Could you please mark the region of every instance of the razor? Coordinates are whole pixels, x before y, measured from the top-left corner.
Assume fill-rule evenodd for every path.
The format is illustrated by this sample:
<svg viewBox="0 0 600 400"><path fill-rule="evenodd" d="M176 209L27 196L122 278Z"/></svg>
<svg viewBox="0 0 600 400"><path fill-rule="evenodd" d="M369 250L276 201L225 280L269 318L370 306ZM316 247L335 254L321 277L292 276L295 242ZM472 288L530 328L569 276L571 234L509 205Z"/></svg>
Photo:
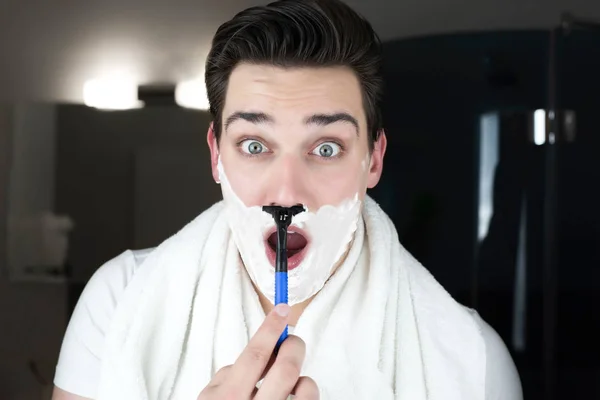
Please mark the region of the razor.
<svg viewBox="0 0 600 400"><path fill-rule="evenodd" d="M275 272L275 305L282 303L288 303L288 268L287 245L287 228L291 225L293 216L305 211L303 206L299 204L291 207L284 207L272 205L268 206L263 206L262 210L272 215L276 223L277 235L276 259ZM288 328L287 324L277 343L277 349L288 336Z"/></svg>

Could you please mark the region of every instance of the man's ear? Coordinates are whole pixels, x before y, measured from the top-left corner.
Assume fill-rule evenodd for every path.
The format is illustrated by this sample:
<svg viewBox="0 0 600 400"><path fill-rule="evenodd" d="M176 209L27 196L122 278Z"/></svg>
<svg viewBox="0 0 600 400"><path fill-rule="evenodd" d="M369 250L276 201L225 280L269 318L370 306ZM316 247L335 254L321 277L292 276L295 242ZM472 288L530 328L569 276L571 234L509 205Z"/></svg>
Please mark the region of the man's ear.
<svg viewBox="0 0 600 400"><path fill-rule="evenodd" d="M378 139L374 143L373 150L370 159L369 173L367 181L367 187L370 189L376 186L380 179L382 174L383 168L383 162L387 146L387 140L385 132L382 128L379 132Z"/></svg>
<svg viewBox="0 0 600 400"><path fill-rule="evenodd" d="M207 141L210 152L211 160L211 167L213 178L216 183L220 183L218 167L219 157L219 152L218 141L215 134L214 129L214 122L211 122L208 129L207 137Z"/></svg>

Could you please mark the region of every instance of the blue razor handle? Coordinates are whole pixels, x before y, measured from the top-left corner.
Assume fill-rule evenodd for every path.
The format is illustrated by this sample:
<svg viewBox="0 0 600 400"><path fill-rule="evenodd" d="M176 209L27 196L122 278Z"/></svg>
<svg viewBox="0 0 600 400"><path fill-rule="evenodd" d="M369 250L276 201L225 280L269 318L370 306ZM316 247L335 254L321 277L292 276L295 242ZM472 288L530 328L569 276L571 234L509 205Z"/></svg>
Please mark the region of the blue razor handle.
<svg viewBox="0 0 600 400"><path fill-rule="evenodd" d="M282 303L288 304L288 276L287 271L283 272L275 272L275 305ZM286 338L287 338L288 334L288 329L287 324L277 343L277 349ZM287 265L287 258L285 262Z"/></svg>

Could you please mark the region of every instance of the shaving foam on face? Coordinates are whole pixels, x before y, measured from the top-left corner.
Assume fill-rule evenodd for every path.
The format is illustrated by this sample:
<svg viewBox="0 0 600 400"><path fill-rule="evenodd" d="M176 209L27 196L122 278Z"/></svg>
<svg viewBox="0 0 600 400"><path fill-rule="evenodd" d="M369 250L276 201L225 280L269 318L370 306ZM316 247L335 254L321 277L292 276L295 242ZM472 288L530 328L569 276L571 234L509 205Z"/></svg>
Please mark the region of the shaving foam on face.
<svg viewBox="0 0 600 400"><path fill-rule="evenodd" d="M339 260L346 252L352 240L360 218L361 202L357 193L353 199L344 200L339 206L325 205L315 211L307 210L293 217L292 225L304 230L310 237L307 251L301 263L288 273L288 298L290 306L300 303L316 294L324 285ZM274 304L274 284L275 270L267 258L264 238L268 231L276 226L273 217L262 210L262 206L247 207L231 188L220 159L219 158L218 168L226 210L233 237L250 277L258 289Z"/></svg>

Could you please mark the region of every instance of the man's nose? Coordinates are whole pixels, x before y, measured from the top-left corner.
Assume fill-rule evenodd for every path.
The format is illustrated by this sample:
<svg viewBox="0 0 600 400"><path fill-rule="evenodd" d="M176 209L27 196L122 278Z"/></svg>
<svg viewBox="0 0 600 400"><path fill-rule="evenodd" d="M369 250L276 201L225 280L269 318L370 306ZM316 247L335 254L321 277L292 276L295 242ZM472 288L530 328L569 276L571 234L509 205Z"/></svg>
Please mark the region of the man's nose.
<svg viewBox="0 0 600 400"><path fill-rule="evenodd" d="M268 204L275 204L286 207L290 207L297 204L309 204L310 200L310 192L307 184L308 180L308 172L303 162L296 157L290 155L281 158L271 165L272 170L270 172L269 177L267 199Z"/></svg>

